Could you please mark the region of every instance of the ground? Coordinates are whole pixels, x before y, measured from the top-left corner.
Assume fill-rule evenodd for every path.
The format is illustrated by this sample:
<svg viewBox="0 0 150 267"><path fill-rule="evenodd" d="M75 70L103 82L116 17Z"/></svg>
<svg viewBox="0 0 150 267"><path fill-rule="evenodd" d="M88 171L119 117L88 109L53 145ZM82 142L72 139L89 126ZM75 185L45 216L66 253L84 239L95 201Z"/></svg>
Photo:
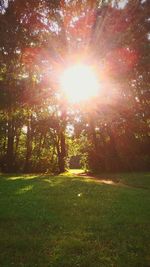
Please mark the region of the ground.
<svg viewBox="0 0 150 267"><path fill-rule="evenodd" d="M41 175L0 175L0 267L9 267L13 266L20 267L77 267L103 267L107 266L122 267L150 267L150 175L149 173L141 173L98 175L94 177L90 175L86 176L78 172L73 171L59 176Z"/></svg>

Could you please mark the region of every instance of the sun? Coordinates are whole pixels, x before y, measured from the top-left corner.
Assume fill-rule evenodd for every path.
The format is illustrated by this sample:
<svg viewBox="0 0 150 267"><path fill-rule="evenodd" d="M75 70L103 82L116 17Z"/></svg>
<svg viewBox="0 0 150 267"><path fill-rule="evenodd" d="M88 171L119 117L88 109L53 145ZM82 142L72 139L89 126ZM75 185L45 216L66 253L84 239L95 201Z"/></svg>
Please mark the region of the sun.
<svg viewBox="0 0 150 267"><path fill-rule="evenodd" d="M97 95L98 94L99 86L98 80L96 76L96 74L91 66L89 66L82 64L78 64L72 66L65 69L61 77L61 86L64 93L67 99L71 102L76 103L80 102L85 101Z"/></svg>

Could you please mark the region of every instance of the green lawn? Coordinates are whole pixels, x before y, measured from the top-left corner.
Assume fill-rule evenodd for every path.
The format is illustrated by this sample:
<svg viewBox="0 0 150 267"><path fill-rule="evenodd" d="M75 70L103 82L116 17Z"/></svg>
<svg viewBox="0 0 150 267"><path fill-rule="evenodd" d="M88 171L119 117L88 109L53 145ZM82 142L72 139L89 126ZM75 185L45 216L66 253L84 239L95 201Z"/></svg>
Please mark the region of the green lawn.
<svg viewBox="0 0 150 267"><path fill-rule="evenodd" d="M150 267L150 174L146 173L136 174L132 174L102 175L101 178L114 180L121 182L115 185L103 184L93 180L71 174L59 176L37 175L0 175L0 267L9 267L13 266L20 267L32 267L36 266L41 267L101 267L105 266L124 267ZM125 187L123 184L130 185Z"/></svg>

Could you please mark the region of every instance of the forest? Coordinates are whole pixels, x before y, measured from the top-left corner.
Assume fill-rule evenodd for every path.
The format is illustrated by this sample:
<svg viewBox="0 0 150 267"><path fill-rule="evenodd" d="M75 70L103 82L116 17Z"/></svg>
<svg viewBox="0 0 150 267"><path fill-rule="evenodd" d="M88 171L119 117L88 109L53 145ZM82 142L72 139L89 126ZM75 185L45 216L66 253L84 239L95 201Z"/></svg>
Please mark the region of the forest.
<svg viewBox="0 0 150 267"><path fill-rule="evenodd" d="M0 7L0 148L0 172L12 172L38 173L43 172L60 173L69 168L81 168L95 172L144 171L148 171L150 167L150 111L149 107L150 101L150 67L149 63L150 45L150 4L148 0L131 0L125 1L103 0L27 0L23 1L17 0L0 0ZM97 95L79 102L71 102L63 92L60 81L64 70L77 62L81 62L87 65L92 65L96 70L100 89ZM84 82L82 91L86 94Z"/></svg>

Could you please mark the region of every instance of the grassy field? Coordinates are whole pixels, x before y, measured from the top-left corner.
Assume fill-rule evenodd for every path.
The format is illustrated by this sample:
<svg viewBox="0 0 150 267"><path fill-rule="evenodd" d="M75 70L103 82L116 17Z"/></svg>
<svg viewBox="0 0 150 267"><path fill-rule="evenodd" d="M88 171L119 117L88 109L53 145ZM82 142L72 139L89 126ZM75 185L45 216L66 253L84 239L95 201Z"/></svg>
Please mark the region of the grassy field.
<svg viewBox="0 0 150 267"><path fill-rule="evenodd" d="M130 174L102 175L98 177L104 180L113 180L115 184L105 184L93 179L90 179L73 174L68 174L59 176L37 175L0 175L0 267L9 267L13 266L20 267L32 267L36 266L41 267L112 267L150 267L150 174L146 173L136 174Z"/></svg>

